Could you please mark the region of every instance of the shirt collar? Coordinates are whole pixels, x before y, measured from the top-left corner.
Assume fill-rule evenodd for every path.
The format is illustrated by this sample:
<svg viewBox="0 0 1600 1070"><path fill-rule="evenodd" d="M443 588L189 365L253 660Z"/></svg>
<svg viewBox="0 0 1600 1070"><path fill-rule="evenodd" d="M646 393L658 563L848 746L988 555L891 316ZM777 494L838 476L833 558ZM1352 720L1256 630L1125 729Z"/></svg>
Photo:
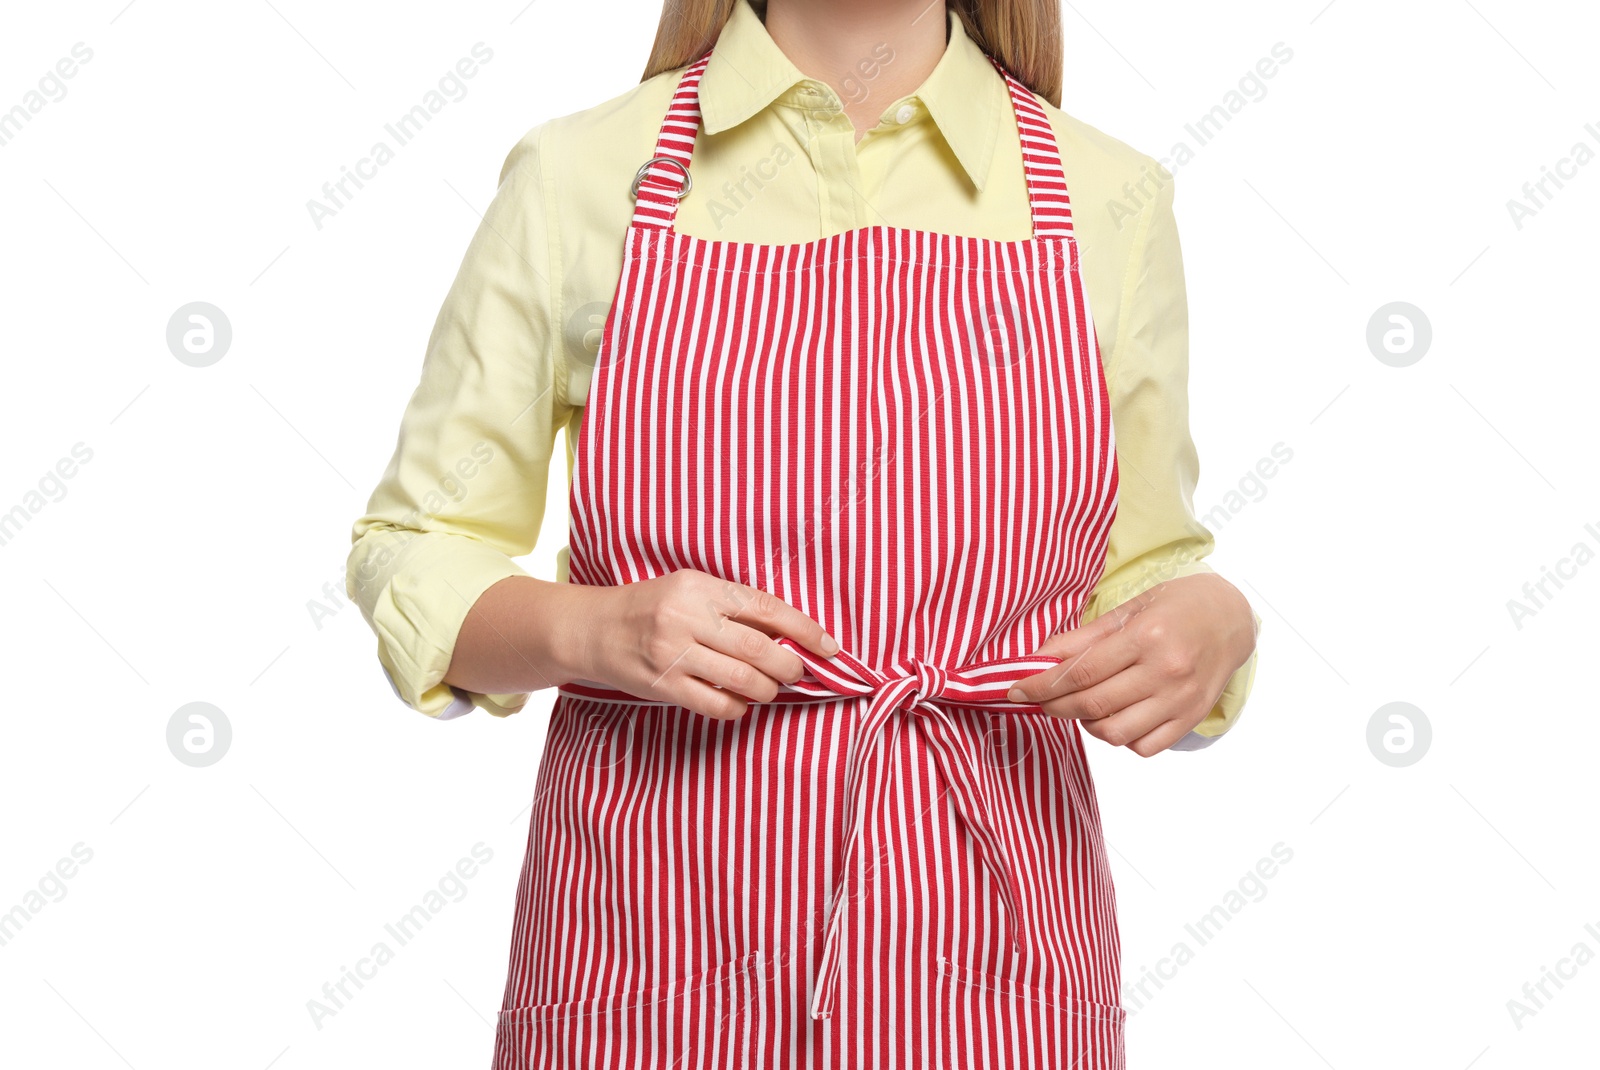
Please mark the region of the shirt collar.
<svg viewBox="0 0 1600 1070"><path fill-rule="evenodd" d="M1002 105L1007 116L1012 112L1004 97L1004 82L992 63L967 33L959 18L947 9L948 46L933 70L911 97L920 100L974 187L981 191L990 168L1000 127L995 117ZM772 104L782 94L807 78L777 46L748 0L738 0L718 39L700 83L700 102L704 131L711 135L738 125Z"/></svg>

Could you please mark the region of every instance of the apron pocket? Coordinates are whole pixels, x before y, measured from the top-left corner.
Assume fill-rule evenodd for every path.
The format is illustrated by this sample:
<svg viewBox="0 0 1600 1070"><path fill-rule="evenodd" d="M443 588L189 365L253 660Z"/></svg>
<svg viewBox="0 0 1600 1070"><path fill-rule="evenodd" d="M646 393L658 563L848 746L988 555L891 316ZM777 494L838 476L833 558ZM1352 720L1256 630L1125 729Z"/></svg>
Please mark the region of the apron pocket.
<svg viewBox="0 0 1600 1070"><path fill-rule="evenodd" d="M1073 1070L1124 1070L1124 1025L1127 1012L1121 1007L1068 997L995 974L980 971L942 958L939 963L940 995L946 1021L943 1066L956 1070L992 1065L1041 1065Z"/></svg>
<svg viewBox="0 0 1600 1070"><path fill-rule="evenodd" d="M494 1070L573 1070L615 1065L645 1070L732 1070L748 1066L749 1009L763 976L761 952L753 952L699 974L656 987L630 993L506 1009L498 1015Z"/></svg>

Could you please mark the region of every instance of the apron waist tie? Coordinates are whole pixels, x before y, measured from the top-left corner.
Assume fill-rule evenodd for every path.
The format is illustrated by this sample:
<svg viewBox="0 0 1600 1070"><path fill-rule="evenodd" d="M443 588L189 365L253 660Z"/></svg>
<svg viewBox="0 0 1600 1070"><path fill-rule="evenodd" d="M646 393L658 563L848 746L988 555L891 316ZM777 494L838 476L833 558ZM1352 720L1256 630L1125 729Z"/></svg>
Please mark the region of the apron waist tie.
<svg viewBox="0 0 1600 1070"><path fill-rule="evenodd" d="M982 754L975 753L945 705L972 706L1016 713L1044 713L1036 703L1014 703L1004 697L1014 683L1061 663L1059 658L1041 656L1000 659L951 670L916 660L884 673L877 671L846 650L824 660L786 637L776 639L804 660L811 676L782 687L772 703L791 703L871 696L862 723L853 740L846 771L845 808L849 824L831 888L824 934L808 1014L815 1020L830 1019L836 1006L840 972L840 937L848 881L857 859L866 824L881 805L887 760L904 720L898 713L918 717L926 731L926 739L949 789L954 807L976 841L982 863L999 888L1008 943L1015 950L1022 948L1022 897L1002 829L998 828L983 785ZM577 697L623 703L666 705L582 681L562 685L559 690Z"/></svg>

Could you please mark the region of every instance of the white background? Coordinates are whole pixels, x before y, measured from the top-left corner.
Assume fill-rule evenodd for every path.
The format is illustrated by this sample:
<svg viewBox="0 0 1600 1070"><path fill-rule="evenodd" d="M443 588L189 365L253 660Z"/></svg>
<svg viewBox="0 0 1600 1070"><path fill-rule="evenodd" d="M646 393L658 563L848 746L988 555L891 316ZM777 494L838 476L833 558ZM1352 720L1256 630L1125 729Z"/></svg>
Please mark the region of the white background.
<svg viewBox="0 0 1600 1070"><path fill-rule="evenodd" d="M10 9L0 45L0 109L15 104L80 41L94 56L0 153L6 404L0 513L17 505L81 442L93 455L0 551L7 639L0 913L24 902L76 843L93 854L0 949L0 1063L83 1068L486 1066L549 692L516 717L434 722L399 705L380 675L371 632L341 593L350 526L387 461L433 319L510 148L532 124L615 97L638 81L660 8L644 0L464 2L413 7L290 0L112 0ZM1594 667L1600 562L1582 565L1519 628L1507 605L1581 544L1600 552L1593 427L1600 163L1590 163L1519 230L1506 203L1583 143L1600 152L1594 6L1500 0L1081 2L1067 8L1067 111L1159 158L1281 41L1294 57L1176 179L1193 321L1192 397L1204 516L1282 443L1293 453L1222 527L1212 562L1263 614L1259 680L1237 729L1209 750L1141 759L1090 740L1116 876L1129 984L1184 940L1195 956L1128 1006L1131 1066L1489 1068L1594 1065L1600 961L1583 966L1520 1024L1507 1005L1581 943L1600 956ZM305 207L480 40L495 54L455 102L319 232ZM306 1008L480 842L494 855L426 929L320 1029ZM225 359L206 369L180 364L165 344L168 317L191 300L223 308L235 335ZM1414 303L1432 321L1433 347L1412 367L1388 367L1367 348L1368 319L1391 301ZM168 751L167 722L193 700L223 709L234 734L223 761L192 769ZM1425 757L1397 769L1368 749L1368 721L1395 700L1418 706L1433 729ZM1281 842L1293 855L1204 947L1186 932ZM523 564L548 577L565 530L564 487L556 481L541 549Z"/></svg>

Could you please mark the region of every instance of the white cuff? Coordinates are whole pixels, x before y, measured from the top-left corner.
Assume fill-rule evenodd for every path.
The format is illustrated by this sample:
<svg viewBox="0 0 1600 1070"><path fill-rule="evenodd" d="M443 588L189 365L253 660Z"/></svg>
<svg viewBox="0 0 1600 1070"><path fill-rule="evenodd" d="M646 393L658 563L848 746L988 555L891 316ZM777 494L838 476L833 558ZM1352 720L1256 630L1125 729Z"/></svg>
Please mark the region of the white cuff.
<svg viewBox="0 0 1600 1070"><path fill-rule="evenodd" d="M467 692L453 685L449 685L454 697L450 705L434 717L438 720L452 719L471 712L475 707ZM396 697L410 709L415 708L406 703L387 667L380 664L383 674Z"/></svg>
<svg viewBox="0 0 1600 1070"><path fill-rule="evenodd" d="M1188 734L1172 745L1169 749L1181 751L1193 751L1203 749L1213 744L1221 736L1206 736L1192 730Z"/></svg>

